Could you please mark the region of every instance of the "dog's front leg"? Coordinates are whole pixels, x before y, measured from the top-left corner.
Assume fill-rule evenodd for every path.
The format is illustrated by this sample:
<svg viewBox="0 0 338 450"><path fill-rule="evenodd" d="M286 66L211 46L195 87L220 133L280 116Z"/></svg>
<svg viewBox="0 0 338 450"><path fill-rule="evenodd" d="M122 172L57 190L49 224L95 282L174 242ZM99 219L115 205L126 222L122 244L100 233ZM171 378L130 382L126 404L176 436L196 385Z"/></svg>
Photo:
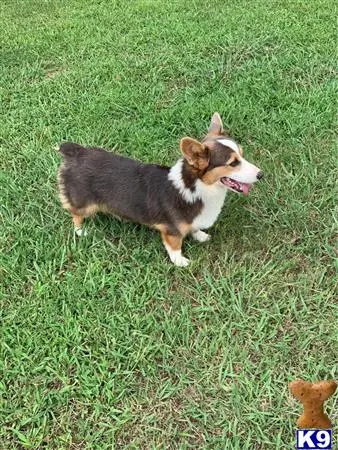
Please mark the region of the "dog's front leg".
<svg viewBox="0 0 338 450"><path fill-rule="evenodd" d="M192 237L199 242L205 242L209 240L210 239L210 235L206 233L201 230L197 230L193 232L192 233Z"/></svg>
<svg viewBox="0 0 338 450"><path fill-rule="evenodd" d="M181 234L173 235L163 231L161 234L163 243L168 253L170 259L176 266L185 267L189 265L189 260L183 256L181 251L183 238Z"/></svg>

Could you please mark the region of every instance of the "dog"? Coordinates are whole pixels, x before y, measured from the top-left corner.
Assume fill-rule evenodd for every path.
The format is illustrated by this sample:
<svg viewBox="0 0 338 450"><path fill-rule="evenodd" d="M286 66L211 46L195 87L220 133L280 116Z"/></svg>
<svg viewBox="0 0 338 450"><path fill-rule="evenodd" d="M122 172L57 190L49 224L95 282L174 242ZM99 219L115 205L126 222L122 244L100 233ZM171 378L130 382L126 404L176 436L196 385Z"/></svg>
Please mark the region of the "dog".
<svg viewBox="0 0 338 450"><path fill-rule="evenodd" d="M153 164L146 164L108 152L100 148L86 148L72 142L64 143L58 148L63 158L58 174L58 185L61 204L72 216L76 234L80 236L85 234L82 225L84 219L99 212L111 214L148 226L159 231L170 259L175 265L185 267L190 261L182 255L182 240L189 234L200 243L206 241L211 237L204 231L214 224L221 211L227 192L231 191L248 195L253 183L263 178L263 172L257 167L244 159L242 147L224 131L220 115L216 112L212 117L207 136L200 142L190 137L181 138L180 145L183 158L178 160L172 168Z"/></svg>

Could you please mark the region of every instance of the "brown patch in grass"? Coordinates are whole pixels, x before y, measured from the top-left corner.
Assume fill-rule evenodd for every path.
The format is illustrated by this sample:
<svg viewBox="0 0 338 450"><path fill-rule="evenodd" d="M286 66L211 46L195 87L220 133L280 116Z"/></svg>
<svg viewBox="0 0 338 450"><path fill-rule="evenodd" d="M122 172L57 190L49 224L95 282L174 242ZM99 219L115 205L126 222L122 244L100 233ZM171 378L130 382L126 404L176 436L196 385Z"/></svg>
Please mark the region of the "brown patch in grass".
<svg viewBox="0 0 338 450"><path fill-rule="evenodd" d="M63 68L51 68L45 73L46 78L52 79L53 78L59 74L65 72L65 69Z"/></svg>

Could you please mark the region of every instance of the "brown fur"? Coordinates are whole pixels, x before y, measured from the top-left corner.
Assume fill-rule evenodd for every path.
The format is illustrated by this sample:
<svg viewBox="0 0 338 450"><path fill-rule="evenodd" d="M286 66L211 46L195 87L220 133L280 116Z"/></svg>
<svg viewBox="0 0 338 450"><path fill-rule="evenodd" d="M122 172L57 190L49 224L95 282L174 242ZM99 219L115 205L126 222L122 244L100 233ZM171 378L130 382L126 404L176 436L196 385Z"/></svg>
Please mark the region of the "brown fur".
<svg viewBox="0 0 338 450"><path fill-rule="evenodd" d="M64 209L70 212L73 208L68 198L65 193L65 188L62 176L62 172L65 168L65 164L63 163L62 163L58 171L57 179L58 187L59 198L62 205Z"/></svg>
<svg viewBox="0 0 338 450"><path fill-rule="evenodd" d="M178 228L182 236L184 237L193 231L192 228L191 224L185 222L181 222L183 223L178 224Z"/></svg>
<svg viewBox="0 0 338 450"><path fill-rule="evenodd" d="M167 245L171 250L176 251L180 250L182 246L182 236L178 235L178 236L171 235L165 232L162 232L161 234L163 242L163 243Z"/></svg>
<svg viewBox="0 0 338 450"><path fill-rule="evenodd" d="M191 166L199 171L203 171L207 168L209 163L210 155L208 147L207 147L196 140L188 137L182 138L180 144L181 150L185 158Z"/></svg>
<svg viewBox="0 0 338 450"><path fill-rule="evenodd" d="M82 222L83 224L84 216L75 214L74 214L72 214L73 224L75 228L81 228Z"/></svg>
<svg viewBox="0 0 338 450"><path fill-rule="evenodd" d="M161 232L167 232L167 226L164 224L153 224L152 227L153 228Z"/></svg>
<svg viewBox="0 0 338 450"><path fill-rule="evenodd" d="M184 237L193 231L190 223L183 222L176 225L179 231L178 235L182 235L182 239ZM170 234L170 228L165 224L153 224L151 227L165 234Z"/></svg>

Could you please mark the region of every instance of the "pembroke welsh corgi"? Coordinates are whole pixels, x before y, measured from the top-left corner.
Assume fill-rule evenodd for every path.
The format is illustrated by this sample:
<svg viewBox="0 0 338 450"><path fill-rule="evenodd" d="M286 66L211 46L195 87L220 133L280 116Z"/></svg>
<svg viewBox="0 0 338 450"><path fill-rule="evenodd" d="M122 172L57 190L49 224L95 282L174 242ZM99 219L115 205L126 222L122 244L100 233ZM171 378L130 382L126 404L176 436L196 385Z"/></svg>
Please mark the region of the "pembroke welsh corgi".
<svg viewBox="0 0 338 450"><path fill-rule="evenodd" d="M86 148L74 143L63 143L59 148L64 160L59 168L58 179L59 192L62 205L72 216L76 234L80 236L84 234L82 227L84 218L100 212L116 215L150 227L160 231L164 245L172 262L178 266L188 266L189 260L183 256L181 251L183 238L189 234L199 242L207 241L210 236L202 230L210 228L215 222L221 210L228 191L247 194L254 183L263 177L263 172L257 167L244 159L242 147L224 131L220 115L214 113L207 135L201 142L189 137L181 139L180 146L183 156L172 168L153 164L145 164L122 156L116 155L99 148Z"/></svg>

